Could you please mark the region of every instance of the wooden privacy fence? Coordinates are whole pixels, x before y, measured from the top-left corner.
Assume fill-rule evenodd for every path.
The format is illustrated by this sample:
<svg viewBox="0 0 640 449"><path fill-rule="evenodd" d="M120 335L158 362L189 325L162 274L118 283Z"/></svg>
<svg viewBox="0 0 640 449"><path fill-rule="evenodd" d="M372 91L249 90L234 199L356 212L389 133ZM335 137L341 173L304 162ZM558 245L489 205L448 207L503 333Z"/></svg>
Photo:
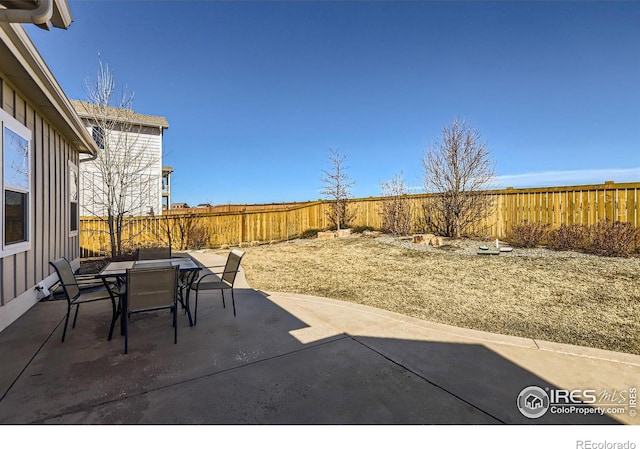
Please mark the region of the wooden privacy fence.
<svg viewBox="0 0 640 449"><path fill-rule="evenodd" d="M300 236L306 231L327 229L330 224L327 215L332 205L331 201L317 201L279 208L269 205L269 209L211 213L166 214L162 216L126 218L122 239L128 248L170 244L175 249L192 249L198 247L214 247L282 241ZM610 182L599 185L522 189L506 189L485 192L492 197L494 206L474 229L466 230L467 233L505 239L513 226L527 221L548 224L552 229L564 224L594 224L603 219L628 222L637 228L640 221L640 213L638 204L640 183L617 184ZM82 217L80 224L81 258L110 253L108 228L106 222L98 218ZM382 225L382 209L384 198L371 198L350 200L350 210L355 211L355 217L350 226L380 229ZM422 205L433 196L428 194L406 196L403 200L408 202L411 210L413 232L422 232Z"/></svg>

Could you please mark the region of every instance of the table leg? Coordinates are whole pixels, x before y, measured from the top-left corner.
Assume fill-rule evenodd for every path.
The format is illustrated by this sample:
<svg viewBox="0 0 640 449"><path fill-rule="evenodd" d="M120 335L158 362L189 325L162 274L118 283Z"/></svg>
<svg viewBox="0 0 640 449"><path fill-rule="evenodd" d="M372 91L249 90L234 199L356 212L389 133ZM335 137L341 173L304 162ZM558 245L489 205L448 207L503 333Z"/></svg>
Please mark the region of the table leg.
<svg viewBox="0 0 640 449"><path fill-rule="evenodd" d="M112 305L112 319L108 338L109 342L112 338L115 325L116 320L117 322L118 317L122 315L122 302L121 295L116 295L107 279L109 278L103 278L103 282L110 296ZM124 332L123 324L121 319L121 336ZM118 279L118 284L121 281Z"/></svg>

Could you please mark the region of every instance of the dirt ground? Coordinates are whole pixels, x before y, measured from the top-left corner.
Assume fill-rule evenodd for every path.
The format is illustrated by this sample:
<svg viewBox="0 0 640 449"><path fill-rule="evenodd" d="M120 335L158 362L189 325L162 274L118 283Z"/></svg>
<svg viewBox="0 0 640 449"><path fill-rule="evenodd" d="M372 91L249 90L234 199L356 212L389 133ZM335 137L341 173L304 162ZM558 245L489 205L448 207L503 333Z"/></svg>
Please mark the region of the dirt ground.
<svg viewBox="0 0 640 449"><path fill-rule="evenodd" d="M441 247L413 244L411 239L372 234L356 234L351 237L327 240L305 239L243 248L246 254L242 262L249 284L255 289L316 295L368 305L419 318L452 325L498 333L631 353L640 354L640 258L612 258L574 252L555 251L544 248L518 249L495 256L477 256L479 247L485 246L495 250L495 242L469 239L446 240ZM96 273L105 265L105 258L81 260L81 273ZM209 250L226 255L229 250Z"/></svg>
<svg viewBox="0 0 640 449"><path fill-rule="evenodd" d="M640 354L640 258L609 258L573 252L552 251L544 248L518 249L495 256L477 256L479 246L492 246L495 242L463 239L448 241L440 248L413 244L410 240L386 236L370 237L357 236L328 240L309 239L245 248L246 254L242 263L251 287L268 291L294 292L327 297L364 304L424 319L452 325L511 335Z"/></svg>

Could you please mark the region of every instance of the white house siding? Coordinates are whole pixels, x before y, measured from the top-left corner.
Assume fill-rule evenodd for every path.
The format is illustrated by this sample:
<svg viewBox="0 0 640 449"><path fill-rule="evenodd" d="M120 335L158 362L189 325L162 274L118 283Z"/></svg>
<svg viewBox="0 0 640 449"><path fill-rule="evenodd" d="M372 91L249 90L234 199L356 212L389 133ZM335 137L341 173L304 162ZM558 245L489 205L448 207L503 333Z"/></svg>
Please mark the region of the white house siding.
<svg viewBox="0 0 640 449"><path fill-rule="evenodd" d="M136 141L132 148L132 153L139 156L139 163L141 167L145 167L143 178L139 181L138 186L134 186L133 193L142 195L142 201L132 197L129 203L134 203L137 207L131 209L127 215L138 216L162 213L162 128L142 127L136 134ZM105 203L104 198L99 197L100 193L89 186L102 184L99 169L95 162L86 162L81 164L80 189L80 201L81 215L92 216L106 216ZM89 120L84 119L87 131L92 133L92 126ZM113 141L117 141L121 132L111 131ZM93 182L89 179L93 177Z"/></svg>

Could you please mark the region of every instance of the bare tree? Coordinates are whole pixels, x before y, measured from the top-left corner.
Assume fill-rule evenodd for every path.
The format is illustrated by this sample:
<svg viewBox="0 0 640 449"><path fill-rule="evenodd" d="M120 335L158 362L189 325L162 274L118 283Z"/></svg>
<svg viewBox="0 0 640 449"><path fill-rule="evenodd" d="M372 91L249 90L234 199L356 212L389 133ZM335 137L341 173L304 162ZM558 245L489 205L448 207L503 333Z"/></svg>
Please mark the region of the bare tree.
<svg viewBox="0 0 640 449"><path fill-rule="evenodd" d="M183 214L164 214L158 219L158 226L156 230L156 236L160 242L178 250L199 249L206 247L209 243L209 235L206 228L202 224L201 219L197 214L191 213Z"/></svg>
<svg viewBox="0 0 640 449"><path fill-rule="evenodd" d="M432 147L427 149L422 159L422 164L424 171L424 187L426 192L433 194L425 202L423 208L426 230L448 237L460 237L463 233L473 228L482 220L493 205L492 199L485 191L489 188L494 176L494 171L487 145L481 138L479 132L465 122L456 119L450 125L443 128L442 136Z"/></svg>
<svg viewBox="0 0 640 449"><path fill-rule="evenodd" d="M408 198L409 190L406 185L402 173L398 174L389 181L381 184L382 195L384 198L382 205L382 229L394 235L406 235L410 233L412 224L411 215L411 210Z"/></svg>
<svg viewBox="0 0 640 449"><path fill-rule="evenodd" d="M323 174L321 181L324 186L320 193L332 200L331 208L328 214L329 220L335 225L337 230L340 230L342 225L346 226L355 217L355 211L351 211L349 207L348 201L351 196L350 189L356 183L349 176L347 172L348 167L345 165L347 157L338 151L338 150L330 150L329 163L331 167L330 171L322 170Z"/></svg>
<svg viewBox="0 0 640 449"><path fill-rule="evenodd" d="M147 140L143 137L143 126L135 122L135 114L132 109L133 95L123 90L120 94L116 94L116 84L114 75L109 66L99 61L99 69L95 79L88 79L85 86L88 103L82 103L83 115L92 128L93 136L100 149L96 159L84 163L81 173L83 185L84 195L89 195L83 205L84 212L96 216L107 223L111 246L111 256L116 257L123 252L123 231L126 227L124 218L131 215L154 214L154 210L145 210L161 182L158 176L154 175L152 169L159 164L159 158L152 156L148 150Z"/></svg>

